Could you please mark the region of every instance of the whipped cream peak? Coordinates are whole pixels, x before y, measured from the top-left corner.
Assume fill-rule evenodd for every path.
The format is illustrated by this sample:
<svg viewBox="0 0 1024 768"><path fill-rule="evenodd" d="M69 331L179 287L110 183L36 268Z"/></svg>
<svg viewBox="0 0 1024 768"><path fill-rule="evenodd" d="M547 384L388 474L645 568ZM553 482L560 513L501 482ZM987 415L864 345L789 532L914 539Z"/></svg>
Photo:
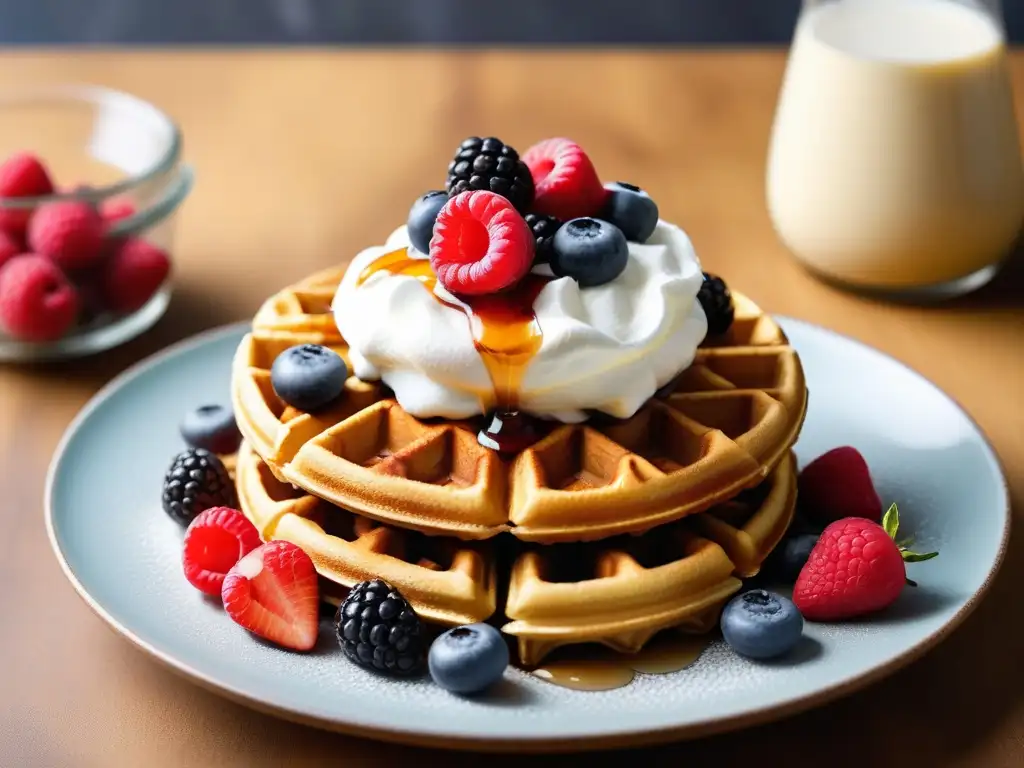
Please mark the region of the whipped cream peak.
<svg viewBox="0 0 1024 768"><path fill-rule="evenodd" d="M514 369L517 409L535 416L572 423L586 420L588 411L601 411L619 419L631 416L663 386L692 363L697 348L707 333L707 320L696 296L703 279L700 262L685 231L662 220L646 243L630 243L627 267L614 281L585 289L569 277L555 278L546 266L533 271L548 278L533 300L533 317L540 334L539 345ZM335 295L332 308L339 331L348 342L355 375L364 380L381 380L391 388L402 407L417 418L440 417L458 420L482 414L493 408L503 382L493 381L494 365L477 347L481 331L470 326L481 319L437 281L423 281L415 274L372 269L383 255L406 247L408 260L428 258L411 247L406 227L401 225L381 246L368 248L355 257ZM508 377L510 369L501 368L496 375Z"/></svg>

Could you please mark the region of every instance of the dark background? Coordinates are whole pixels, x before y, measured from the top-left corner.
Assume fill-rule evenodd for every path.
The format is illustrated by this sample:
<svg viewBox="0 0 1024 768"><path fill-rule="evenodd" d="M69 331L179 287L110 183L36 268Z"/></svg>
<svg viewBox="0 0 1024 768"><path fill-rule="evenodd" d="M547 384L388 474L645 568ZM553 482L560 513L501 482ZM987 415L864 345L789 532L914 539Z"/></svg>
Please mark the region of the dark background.
<svg viewBox="0 0 1024 768"><path fill-rule="evenodd" d="M787 44L800 6L799 0L0 0L0 45L187 45L191 44L324 45L518 45L541 44L576 45L695 45ZM1024 42L1024 0L1002 0L1010 40Z"/></svg>

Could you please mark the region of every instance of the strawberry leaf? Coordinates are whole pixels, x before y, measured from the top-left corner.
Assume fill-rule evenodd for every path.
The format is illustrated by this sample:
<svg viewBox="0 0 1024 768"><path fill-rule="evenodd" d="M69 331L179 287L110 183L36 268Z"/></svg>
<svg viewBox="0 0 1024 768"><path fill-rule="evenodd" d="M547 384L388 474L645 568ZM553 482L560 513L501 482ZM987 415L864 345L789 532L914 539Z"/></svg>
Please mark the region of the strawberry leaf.
<svg viewBox="0 0 1024 768"><path fill-rule="evenodd" d="M882 522L882 526L891 539L895 539L899 526L899 515L896 503L894 501L884 515Z"/></svg>
<svg viewBox="0 0 1024 768"><path fill-rule="evenodd" d="M910 552L912 551L901 550L901 555L905 563L913 563L926 561L938 556L939 552L920 553Z"/></svg>

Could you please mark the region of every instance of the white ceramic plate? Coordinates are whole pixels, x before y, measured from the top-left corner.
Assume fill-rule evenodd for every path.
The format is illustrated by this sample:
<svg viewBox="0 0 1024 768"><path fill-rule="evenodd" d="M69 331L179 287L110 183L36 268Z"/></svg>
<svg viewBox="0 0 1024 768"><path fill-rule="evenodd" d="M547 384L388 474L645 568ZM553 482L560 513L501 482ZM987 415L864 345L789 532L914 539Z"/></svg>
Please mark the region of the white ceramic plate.
<svg viewBox="0 0 1024 768"><path fill-rule="evenodd" d="M327 619L316 651L304 656L256 641L184 581L180 568L181 529L160 510L161 479L174 455L184 447L176 429L187 409L209 402L228 402L231 356L246 327L239 325L212 331L168 349L119 376L99 393L73 422L56 453L47 482L46 515L53 548L69 580L97 614L135 645L198 683L250 706L309 724L393 741L479 749L554 749L623 746L693 736L753 724L825 702L888 674L932 647L971 612L998 568L1008 538L1009 512L1006 486L994 453L968 415L932 384L892 359L851 340L799 321L783 319L781 323L803 360L810 393L809 415L796 451L802 464L837 444L853 444L865 454L884 501L899 502L904 533L916 536L918 549L940 549L939 558L909 567L920 588L905 591L896 605L876 619L834 626L807 624L804 649L788 661L765 664L743 660L718 641L692 667L667 675L640 675L626 688L602 692L582 692L558 687L511 668L495 693L476 700L452 696L428 681L395 682L362 670L344 660Z"/></svg>

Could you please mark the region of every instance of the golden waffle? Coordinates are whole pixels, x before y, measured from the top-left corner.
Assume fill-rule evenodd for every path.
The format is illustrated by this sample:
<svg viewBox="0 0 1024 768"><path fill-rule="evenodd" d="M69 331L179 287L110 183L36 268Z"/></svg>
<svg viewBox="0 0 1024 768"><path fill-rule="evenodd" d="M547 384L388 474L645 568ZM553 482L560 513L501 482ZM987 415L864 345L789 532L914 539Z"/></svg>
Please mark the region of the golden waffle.
<svg viewBox="0 0 1024 768"><path fill-rule="evenodd" d="M520 662L533 666L557 646L598 642L623 652L636 652L655 634L672 626L691 633L707 632L716 625L722 604L742 586L738 575L753 575L790 523L795 505L796 467L791 454L784 458L762 486L703 513L669 524L643 536L622 536L597 542L548 545L514 545L523 550L516 558L500 559L492 542L468 543L449 538L432 538L407 530L388 527L333 506L277 480L258 456L244 444L238 456L237 483L241 507L266 539L291 540L310 554L323 578L324 592L338 602L337 584L347 587L365 579L382 578L397 586L424 619L445 626L488 620L503 601L508 622L501 629L517 639ZM508 576L507 600L496 600L496 584ZM517 541L506 534L506 544Z"/></svg>
<svg viewBox="0 0 1024 768"><path fill-rule="evenodd" d="M327 312L329 284L340 272L323 273L268 300L238 348L233 365L232 399L241 432L277 476L319 497L372 518L431 534L483 540L508 529L521 540L549 543L598 539L624 533L637 533L707 509L761 482L795 442L804 418L807 396L800 360L780 328L750 300L734 293L736 319L727 335L700 347L694 363L674 383L627 420L595 418L584 424L557 426L538 442L508 461L477 443L478 423L420 421L405 412L382 386L349 378L347 395L332 408L312 416L289 409L274 395L269 372L274 358L298 332L280 330L293 320L302 330L316 326L309 313L318 307ZM347 358L345 343L336 335L322 341ZM312 289L320 298L320 304L304 298Z"/></svg>
<svg viewBox="0 0 1024 768"><path fill-rule="evenodd" d="M501 630L518 638L519 656L524 665L532 666L557 647L581 643L600 643L622 652L635 653L656 633L671 627L700 634L715 627L723 603L742 586L738 576L754 575L791 522L796 502L795 460L788 453L762 487L699 515L694 515L640 536L624 536L598 542L532 547L513 564L505 611L510 621Z"/></svg>
<svg viewBox="0 0 1024 768"><path fill-rule="evenodd" d="M333 506L277 480L255 453L244 443L237 460L236 484L242 510L256 526L265 541L280 539L292 542L309 554L320 574L330 582L349 587L363 580L382 577L398 588L423 618L437 623L455 625L483 621L494 613L496 606L495 564L488 544L466 543L456 539L432 539L416 532L382 525Z"/></svg>
<svg viewBox="0 0 1024 768"><path fill-rule="evenodd" d="M345 269L334 267L314 274L276 294L265 301L256 314L253 321L254 332L260 337L261 345L272 357L292 346L303 344L316 344L333 347L343 343L330 310L330 306Z"/></svg>

